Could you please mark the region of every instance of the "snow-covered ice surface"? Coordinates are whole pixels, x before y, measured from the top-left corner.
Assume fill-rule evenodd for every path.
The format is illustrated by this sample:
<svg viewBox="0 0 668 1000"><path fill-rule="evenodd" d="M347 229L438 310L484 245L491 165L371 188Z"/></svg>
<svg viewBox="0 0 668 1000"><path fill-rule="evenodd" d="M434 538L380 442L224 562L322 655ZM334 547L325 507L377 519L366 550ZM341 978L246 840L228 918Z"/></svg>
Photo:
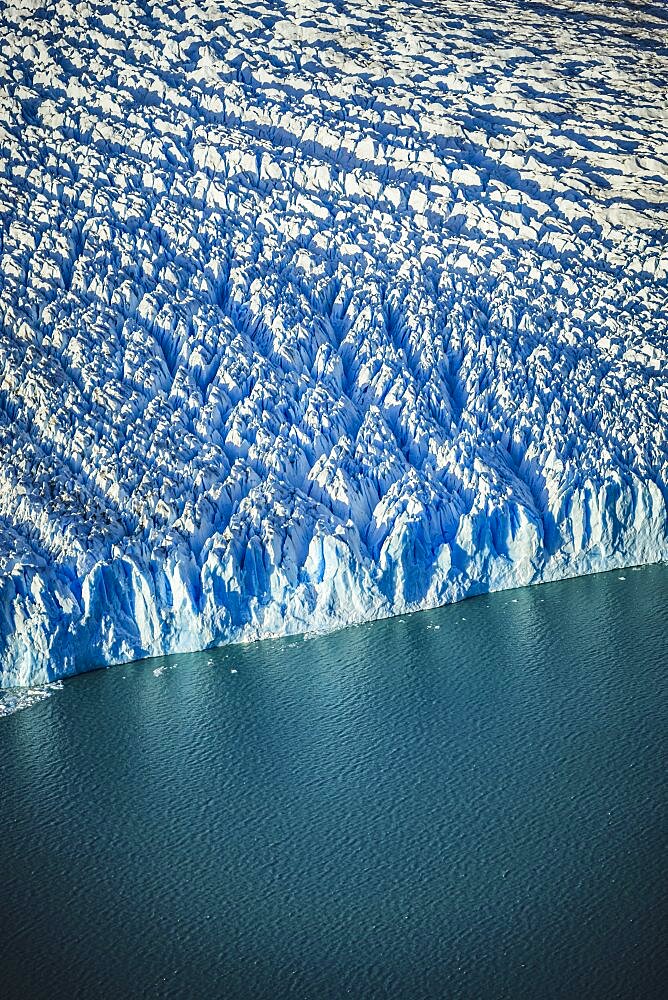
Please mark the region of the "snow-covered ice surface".
<svg viewBox="0 0 668 1000"><path fill-rule="evenodd" d="M4 686L34 684L99 665L295 631L312 631L460 599L472 593L667 558L668 12L661 3L498 0L308 2L50 2L7 0L0 5L0 213L0 662Z"/></svg>

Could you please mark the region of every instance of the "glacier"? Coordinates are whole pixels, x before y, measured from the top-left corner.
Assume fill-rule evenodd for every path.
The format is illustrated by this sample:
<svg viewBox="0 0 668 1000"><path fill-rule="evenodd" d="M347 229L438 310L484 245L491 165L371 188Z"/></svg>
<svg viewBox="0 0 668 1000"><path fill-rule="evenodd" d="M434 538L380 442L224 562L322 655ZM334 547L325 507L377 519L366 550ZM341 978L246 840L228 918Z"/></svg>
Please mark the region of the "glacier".
<svg viewBox="0 0 668 1000"><path fill-rule="evenodd" d="M34 685L99 666L238 641L325 629L456 601L474 594L668 558L667 366L668 348L668 13L659 4L510 0L426 3L314 0L163 2L5 0L0 10L0 215L0 685Z"/></svg>

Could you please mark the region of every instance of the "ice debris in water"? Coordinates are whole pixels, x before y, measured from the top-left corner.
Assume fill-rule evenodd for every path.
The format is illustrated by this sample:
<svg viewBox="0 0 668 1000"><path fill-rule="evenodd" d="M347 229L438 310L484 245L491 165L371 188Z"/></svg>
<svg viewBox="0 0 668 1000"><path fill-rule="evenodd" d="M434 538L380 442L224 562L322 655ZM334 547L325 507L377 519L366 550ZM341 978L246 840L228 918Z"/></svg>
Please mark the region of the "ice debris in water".
<svg viewBox="0 0 668 1000"><path fill-rule="evenodd" d="M9 716L20 710L31 707L49 697L55 691L62 690L63 686L62 681L55 681L41 685L30 687L0 689L0 718Z"/></svg>
<svg viewBox="0 0 668 1000"><path fill-rule="evenodd" d="M668 57L660 42L667 20L661 6L616 5L613 25L607 5L480 0L427 3L314 0L131 3L59 0L44 11L36 0L9 0L0 8L1 128L0 175L0 675L5 686L25 685L100 665L273 635L323 629L450 602L474 593L666 558L667 414L668 142L664 128Z"/></svg>

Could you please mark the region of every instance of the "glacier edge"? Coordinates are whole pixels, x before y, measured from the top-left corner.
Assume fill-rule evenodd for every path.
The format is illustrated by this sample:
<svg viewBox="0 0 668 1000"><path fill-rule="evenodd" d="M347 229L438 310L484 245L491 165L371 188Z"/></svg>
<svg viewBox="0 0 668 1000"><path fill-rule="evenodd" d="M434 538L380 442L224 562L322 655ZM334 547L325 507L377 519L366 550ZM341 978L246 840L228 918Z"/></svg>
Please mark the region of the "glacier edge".
<svg viewBox="0 0 668 1000"><path fill-rule="evenodd" d="M666 505L658 489L639 484L632 504L623 493L614 493L614 503L605 505L605 489L593 496L586 512L577 497L571 505L569 538L551 556L546 554L535 520L518 518L513 529L509 513L505 519L506 533L491 540L487 514L483 528L487 541L480 546L480 525L463 518L453 544L469 557L453 569L451 545L442 542L430 565L418 564L409 530L396 534L376 565L356 557L342 537L325 536L313 540L298 585L290 586L278 566L264 593L251 595L233 589L226 604L221 586L244 575L208 561L196 581L189 579L177 554L161 567L143 565L129 554L95 564L84 580L79 604L60 581L60 614L50 607L49 588L41 583L10 599L2 592L5 644L0 657L3 687L43 683L88 670L160 655L192 652L234 642L247 642L292 634L330 631L355 624L457 602L473 595L668 560L668 519ZM424 586L425 577L430 580L422 597L414 594L415 580ZM171 592L173 599L169 608L160 602L160 593ZM582 524L589 523L589 537L582 538ZM617 518L620 504L627 520Z"/></svg>

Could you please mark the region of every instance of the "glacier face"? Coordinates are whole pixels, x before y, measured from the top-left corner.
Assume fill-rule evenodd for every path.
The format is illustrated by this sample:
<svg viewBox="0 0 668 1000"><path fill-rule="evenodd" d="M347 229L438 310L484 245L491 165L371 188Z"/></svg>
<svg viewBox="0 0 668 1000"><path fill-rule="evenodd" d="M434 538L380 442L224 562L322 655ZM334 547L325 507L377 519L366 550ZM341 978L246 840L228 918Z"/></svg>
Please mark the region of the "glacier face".
<svg viewBox="0 0 668 1000"><path fill-rule="evenodd" d="M324 628L457 600L468 594L667 558L668 179L666 14L658 6L507 0L440 3L239 2L10 2L1 9L0 253L0 679L5 686L39 682L105 664L243 639Z"/></svg>

